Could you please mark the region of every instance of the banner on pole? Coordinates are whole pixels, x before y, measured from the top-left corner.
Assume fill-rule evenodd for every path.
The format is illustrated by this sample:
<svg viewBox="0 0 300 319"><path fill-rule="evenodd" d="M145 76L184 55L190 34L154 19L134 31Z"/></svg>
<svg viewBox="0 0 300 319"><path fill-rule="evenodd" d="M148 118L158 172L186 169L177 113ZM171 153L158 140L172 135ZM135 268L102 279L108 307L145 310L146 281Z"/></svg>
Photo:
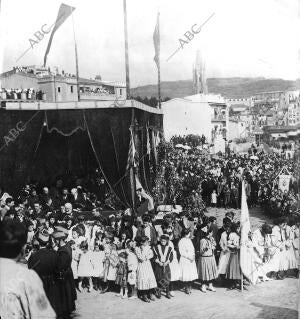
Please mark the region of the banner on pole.
<svg viewBox="0 0 300 319"><path fill-rule="evenodd" d="M278 187L282 192L289 191L289 186L291 178L291 175L279 175Z"/></svg>

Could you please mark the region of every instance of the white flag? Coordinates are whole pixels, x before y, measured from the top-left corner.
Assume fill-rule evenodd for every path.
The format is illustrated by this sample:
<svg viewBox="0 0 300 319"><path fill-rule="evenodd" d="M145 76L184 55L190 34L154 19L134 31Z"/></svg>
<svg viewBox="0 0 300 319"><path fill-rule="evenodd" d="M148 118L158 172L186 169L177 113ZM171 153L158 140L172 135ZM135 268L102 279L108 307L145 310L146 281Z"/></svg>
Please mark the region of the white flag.
<svg viewBox="0 0 300 319"><path fill-rule="evenodd" d="M249 235L250 230L251 232L249 214L247 203L247 199L246 195L244 182L242 182L242 189L241 212L240 220L241 228L240 252L240 264L241 270L244 276L253 284L255 284L257 279L257 271L254 263L253 254L253 248L250 244Z"/></svg>

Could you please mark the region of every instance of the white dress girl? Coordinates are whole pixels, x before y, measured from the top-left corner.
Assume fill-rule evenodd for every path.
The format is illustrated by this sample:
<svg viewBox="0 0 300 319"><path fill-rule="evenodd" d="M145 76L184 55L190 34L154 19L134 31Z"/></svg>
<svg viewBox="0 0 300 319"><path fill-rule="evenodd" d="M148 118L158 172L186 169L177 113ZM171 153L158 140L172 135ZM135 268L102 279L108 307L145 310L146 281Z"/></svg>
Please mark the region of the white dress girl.
<svg viewBox="0 0 300 319"><path fill-rule="evenodd" d="M293 226L286 226L286 253L288 265L288 269L297 269L298 267L298 265L296 257L293 242L294 244L295 231Z"/></svg>
<svg viewBox="0 0 300 319"><path fill-rule="evenodd" d="M92 276L97 278L101 278L104 277L104 265L105 255L104 251L98 250L93 250L95 251L91 251L91 261L93 268Z"/></svg>
<svg viewBox="0 0 300 319"><path fill-rule="evenodd" d="M135 251L138 259L137 276L137 289L140 290L149 290L157 287L157 284L150 260L152 259L154 255L152 250L150 246L146 245L147 246L136 247Z"/></svg>
<svg viewBox="0 0 300 319"><path fill-rule="evenodd" d="M224 231L221 235L220 241L219 243L221 248L221 252L218 265L217 272L218 275L223 274L223 275L227 273L226 272L228 265L230 256L230 252L227 245L228 241L228 235L226 231Z"/></svg>
<svg viewBox="0 0 300 319"><path fill-rule="evenodd" d="M185 237L180 240L178 245L179 249L180 257L179 265L180 273L179 280L185 282L189 282L194 280L198 278L198 275L195 260L195 250L192 242L190 238Z"/></svg>
<svg viewBox="0 0 300 319"><path fill-rule="evenodd" d="M93 268L91 252L90 250L85 250L81 253L78 265L78 277L92 277L93 273Z"/></svg>
<svg viewBox="0 0 300 319"><path fill-rule="evenodd" d="M169 246L172 248L173 258L172 262L169 264L171 276L171 282L176 281L178 281L180 277L180 269L178 261L177 256L176 250L174 249L174 245L172 241L169 241Z"/></svg>

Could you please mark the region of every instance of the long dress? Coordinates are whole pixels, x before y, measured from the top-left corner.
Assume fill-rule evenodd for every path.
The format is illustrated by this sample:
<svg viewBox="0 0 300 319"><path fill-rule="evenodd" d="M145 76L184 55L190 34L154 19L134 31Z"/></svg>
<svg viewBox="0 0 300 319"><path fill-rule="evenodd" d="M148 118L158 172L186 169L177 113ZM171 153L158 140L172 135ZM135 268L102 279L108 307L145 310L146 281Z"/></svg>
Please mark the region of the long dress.
<svg viewBox="0 0 300 319"><path fill-rule="evenodd" d="M172 241L169 241L169 246L172 248L173 258L170 264L171 282L176 281L178 281L180 276L180 270L177 255L177 253L174 247L174 245Z"/></svg>
<svg viewBox="0 0 300 319"><path fill-rule="evenodd" d="M286 229L286 254L288 266L288 269L297 269L298 267L297 261L295 253L293 244L294 240L294 235L295 237L294 231L294 227L287 226Z"/></svg>
<svg viewBox="0 0 300 319"><path fill-rule="evenodd" d="M89 251L83 252L81 253L79 262L78 267L78 277L92 277L93 273L93 268L91 254L92 252L88 250Z"/></svg>
<svg viewBox="0 0 300 319"><path fill-rule="evenodd" d="M157 287L157 284L150 260L152 259L154 255L152 250L150 246L142 246L136 248L136 254L138 259L137 278L137 289L140 290L147 290L152 289Z"/></svg>
<svg viewBox="0 0 300 319"><path fill-rule="evenodd" d="M271 257L270 256L269 267L269 271L273 271L276 272L280 271L284 271L288 269L288 265L287 258L285 243L286 239L285 236L285 232L277 225L273 227L272 232L271 238L272 246L270 253Z"/></svg>
<svg viewBox="0 0 300 319"><path fill-rule="evenodd" d="M94 251L92 252L91 253L91 261L93 268L92 276L94 277L101 278L104 276L104 265L105 255L104 251Z"/></svg>
<svg viewBox="0 0 300 319"><path fill-rule="evenodd" d="M299 249L299 241L300 243L299 236L299 227L295 226L293 226L293 244L294 252L297 264L299 264L300 260Z"/></svg>
<svg viewBox="0 0 300 319"><path fill-rule="evenodd" d="M216 245L213 239L212 240L205 238L204 238L200 240L200 256L197 264L198 274L198 278L202 281L211 281L217 278L218 277L217 270L216 259L215 261L214 250Z"/></svg>
<svg viewBox="0 0 300 319"><path fill-rule="evenodd" d="M255 230L252 237L253 253L253 258L254 266L256 270L256 272L253 276L253 278L255 274L256 278L266 276L266 274L270 271L269 268L270 253L271 243L271 239L269 233L264 236L263 236L261 231L262 230L259 229Z"/></svg>
<svg viewBox="0 0 300 319"><path fill-rule="evenodd" d="M240 240L239 236L235 233L230 233L228 239L228 247L230 251L230 256L228 265L226 273L226 278L229 279L233 280L237 280L241 278L240 264L239 259L239 240Z"/></svg>
<svg viewBox="0 0 300 319"><path fill-rule="evenodd" d="M217 272L218 275L223 274L223 275L227 273L226 272L228 265L230 256L230 252L227 246L227 236L228 236L226 231L224 231L221 235L220 242L219 242L221 249L221 250Z"/></svg>
<svg viewBox="0 0 300 319"><path fill-rule="evenodd" d="M195 260L195 250L192 242L190 238L183 238L179 241L178 246L180 255L180 259L179 263L180 273L179 280L185 282L193 281L194 280L198 278L197 270Z"/></svg>

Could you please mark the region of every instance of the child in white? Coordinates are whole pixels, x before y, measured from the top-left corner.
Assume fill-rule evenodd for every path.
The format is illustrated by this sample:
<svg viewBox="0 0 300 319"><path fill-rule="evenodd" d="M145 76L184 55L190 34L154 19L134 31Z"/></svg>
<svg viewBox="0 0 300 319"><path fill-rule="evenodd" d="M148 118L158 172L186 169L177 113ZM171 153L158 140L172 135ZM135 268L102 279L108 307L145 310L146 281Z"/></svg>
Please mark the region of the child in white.
<svg viewBox="0 0 300 319"><path fill-rule="evenodd" d="M81 253L79 262L78 267L79 287L79 291L83 290L82 289L82 282L85 278L88 280L89 284L88 288L88 292L90 292L93 286L92 285L93 267L91 255L91 251L89 250L88 249L88 243L83 241L80 245Z"/></svg>
<svg viewBox="0 0 300 319"><path fill-rule="evenodd" d="M94 251L91 251L91 262L93 267L93 271L92 275L94 284L94 289L97 290L101 290L101 280L103 279L104 275L104 266L105 254L102 246L102 251L99 244L95 244L94 247Z"/></svg>

